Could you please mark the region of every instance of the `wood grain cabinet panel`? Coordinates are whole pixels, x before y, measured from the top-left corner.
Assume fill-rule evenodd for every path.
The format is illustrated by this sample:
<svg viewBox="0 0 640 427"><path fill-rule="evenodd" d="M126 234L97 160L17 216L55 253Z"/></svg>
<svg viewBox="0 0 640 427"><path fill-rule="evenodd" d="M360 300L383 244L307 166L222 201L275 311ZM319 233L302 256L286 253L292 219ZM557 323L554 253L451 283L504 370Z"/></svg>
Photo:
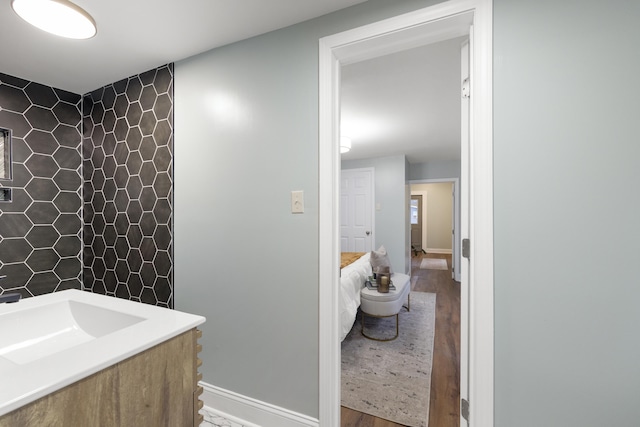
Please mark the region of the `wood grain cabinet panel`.
<svg viewBox="0 0 640 427"><path fill-rule="evenodd" d="M40 426L55 427L84 426L118 427L163 426L177 427L198 426L203 420L198 411L202 406L199 397L203 390L197 384L199 378L198 369L199 361L197 357L200 347L197 341L201 332L195 328L182 334L20 408L0 418L0 427L21 427Z"/></svg>

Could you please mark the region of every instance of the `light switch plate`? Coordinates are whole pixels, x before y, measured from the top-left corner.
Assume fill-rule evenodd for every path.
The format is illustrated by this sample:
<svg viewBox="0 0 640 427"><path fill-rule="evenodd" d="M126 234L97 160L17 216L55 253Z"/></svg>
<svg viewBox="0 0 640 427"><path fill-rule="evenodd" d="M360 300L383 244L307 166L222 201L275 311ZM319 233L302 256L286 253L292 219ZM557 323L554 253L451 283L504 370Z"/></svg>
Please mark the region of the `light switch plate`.
<svg viewBox="0 0 640 427"><path fill-rule="evenodd" d="M301 190L297 191L292 191L291 194L291 212L294 213L304 213L304 203L303 192L304 191Z"/></svg>

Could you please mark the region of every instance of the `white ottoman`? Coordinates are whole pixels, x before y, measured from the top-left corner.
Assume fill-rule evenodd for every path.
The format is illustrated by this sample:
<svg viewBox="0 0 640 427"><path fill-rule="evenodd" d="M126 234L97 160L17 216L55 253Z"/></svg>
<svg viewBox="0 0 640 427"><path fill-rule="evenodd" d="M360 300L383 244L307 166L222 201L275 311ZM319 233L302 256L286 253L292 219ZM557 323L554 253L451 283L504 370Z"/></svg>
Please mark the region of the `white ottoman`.
<svg viewBox="0 0 640 427"><path fill-rule="evenodd" d="M407 310L410 311L410 276L400 273L395 273L391 275L391 279L396 289L391 290L387 293L381 293L374 289L369 289L365 287L361 289L361 305L362 319L361 332L363 336L370 339L380 341L388 341L396 339L399 334L399 319L398 314L402 308L406 298L407 303ZM380 317L378 318L396 316L396 334L393 338L381 339L367 335L364 330L365 316Z"/></svg>

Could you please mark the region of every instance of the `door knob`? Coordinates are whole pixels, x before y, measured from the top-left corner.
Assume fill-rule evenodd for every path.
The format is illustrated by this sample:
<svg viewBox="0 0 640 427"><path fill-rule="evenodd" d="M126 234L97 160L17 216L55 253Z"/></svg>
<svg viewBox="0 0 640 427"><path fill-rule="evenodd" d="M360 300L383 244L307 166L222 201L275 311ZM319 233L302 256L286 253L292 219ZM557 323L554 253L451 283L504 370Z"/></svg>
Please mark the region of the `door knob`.
<svg viewBox="0 0 640 427"><path fill-rule="evenodd" d="M368 236L372 233L370 231L366 231L366 235Z"/></svg>

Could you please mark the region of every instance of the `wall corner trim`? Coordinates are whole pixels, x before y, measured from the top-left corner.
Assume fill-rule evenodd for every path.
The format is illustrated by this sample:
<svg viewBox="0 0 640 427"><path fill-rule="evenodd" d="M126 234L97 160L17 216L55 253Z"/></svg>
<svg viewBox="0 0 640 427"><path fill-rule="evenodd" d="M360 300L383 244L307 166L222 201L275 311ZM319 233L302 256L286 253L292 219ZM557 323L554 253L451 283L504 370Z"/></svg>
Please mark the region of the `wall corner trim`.
<svg viewBox="0 0 640 427"><path fill-rule="evenodd" d="M203 411L209 414L216 415L240 423L245 427L319 427L319 420L299 413L221 388L204 382L199 382L204 391L201 397L204 404Z"/></svg>

